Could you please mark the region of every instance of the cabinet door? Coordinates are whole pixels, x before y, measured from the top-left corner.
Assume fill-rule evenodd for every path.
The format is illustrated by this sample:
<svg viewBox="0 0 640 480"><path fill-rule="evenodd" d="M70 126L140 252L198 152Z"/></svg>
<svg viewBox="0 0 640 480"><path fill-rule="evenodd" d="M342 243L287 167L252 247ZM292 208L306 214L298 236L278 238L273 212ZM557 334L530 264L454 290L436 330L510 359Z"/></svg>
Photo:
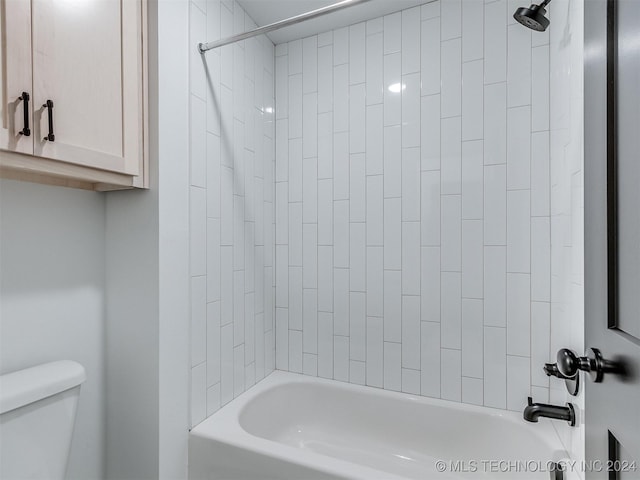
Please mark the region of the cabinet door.
<svg viewBox="0 0 640 480"><path fill-rule="evenodd" d="M30 0L0 0L0 149L4 149L24 153L33 153L33 129L31 111L33 97L32 86L31 55L31 7ZM23 100L23 92L27 93L29 97L28 103ZM25 123L25 105L27 118Z"/></svg>
<svg viewBox="0 0 640 480"><path fill-rule="evenodd" d="M140 175L140 160L142 156L142 95L141 0L32 0L33 20L34 148L35 155L86 166L133 175ZM48 139L51 122L52 126L53 141ZM53 108L46 106L50 100Z"/></svg>

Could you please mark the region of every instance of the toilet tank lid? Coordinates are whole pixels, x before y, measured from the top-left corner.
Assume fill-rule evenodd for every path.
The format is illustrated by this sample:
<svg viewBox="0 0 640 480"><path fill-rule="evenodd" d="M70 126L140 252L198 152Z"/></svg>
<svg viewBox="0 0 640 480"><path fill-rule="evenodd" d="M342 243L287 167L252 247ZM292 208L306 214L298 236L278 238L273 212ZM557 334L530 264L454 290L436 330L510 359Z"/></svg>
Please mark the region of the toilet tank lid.
<svg viewBox="0 0 640 480"><path fill-rule="evenodd" d="M0 376L0 415L4 413L78 386L86 380L85 368L77 362L66 360L52 362L5 374Z"/></svg>

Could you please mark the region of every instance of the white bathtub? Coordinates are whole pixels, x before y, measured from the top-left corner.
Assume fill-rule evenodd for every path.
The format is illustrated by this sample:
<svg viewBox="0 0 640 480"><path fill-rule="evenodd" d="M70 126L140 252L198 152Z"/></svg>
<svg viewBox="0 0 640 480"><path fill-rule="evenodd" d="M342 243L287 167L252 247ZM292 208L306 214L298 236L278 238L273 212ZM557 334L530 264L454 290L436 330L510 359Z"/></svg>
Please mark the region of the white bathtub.
<svg viewBox="0 0 640 480"><path fill-rule="evenodd" d="M550 479L549 463L568 458L547 418L535 424L525 422L520 413L466 405L331 381L282 372L275 372L193 429L189 441L189 479L293 479L353 479L364 480L387 479Z"/></svg>

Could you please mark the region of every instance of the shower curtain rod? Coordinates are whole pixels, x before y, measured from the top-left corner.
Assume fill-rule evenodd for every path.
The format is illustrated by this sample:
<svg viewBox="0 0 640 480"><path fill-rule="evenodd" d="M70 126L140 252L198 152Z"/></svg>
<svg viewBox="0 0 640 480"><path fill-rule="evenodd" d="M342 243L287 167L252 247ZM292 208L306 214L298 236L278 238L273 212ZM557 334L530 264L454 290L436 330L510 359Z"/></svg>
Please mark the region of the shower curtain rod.
<svg viewBox="0 0 640 480"><path fill-rule="evenodd" d="M342 0L340 2L283 20L261 27L249 31L212 42L198 44L198 51L202 54L209 50L267 33L289 26L293 25L353 6L370 1L371 0Z"/></svg>

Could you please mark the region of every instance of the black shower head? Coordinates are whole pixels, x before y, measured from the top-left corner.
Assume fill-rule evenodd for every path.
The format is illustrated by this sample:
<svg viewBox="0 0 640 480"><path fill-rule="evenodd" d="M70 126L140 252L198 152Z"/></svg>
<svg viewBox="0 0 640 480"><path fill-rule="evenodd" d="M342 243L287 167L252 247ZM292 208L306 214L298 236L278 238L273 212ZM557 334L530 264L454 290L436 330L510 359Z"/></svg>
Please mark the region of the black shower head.
<svg viewBox="0 0 640 480"><path fill-rule="evenodd" d="M521 24L533 30L541 32L545 31L550 24L549 20L545 17L546 11L544 7L551 1L549 0L545 0L539 5L532 4L529 8L525 7L518 8L514 14L514 18Z"/></svg>

